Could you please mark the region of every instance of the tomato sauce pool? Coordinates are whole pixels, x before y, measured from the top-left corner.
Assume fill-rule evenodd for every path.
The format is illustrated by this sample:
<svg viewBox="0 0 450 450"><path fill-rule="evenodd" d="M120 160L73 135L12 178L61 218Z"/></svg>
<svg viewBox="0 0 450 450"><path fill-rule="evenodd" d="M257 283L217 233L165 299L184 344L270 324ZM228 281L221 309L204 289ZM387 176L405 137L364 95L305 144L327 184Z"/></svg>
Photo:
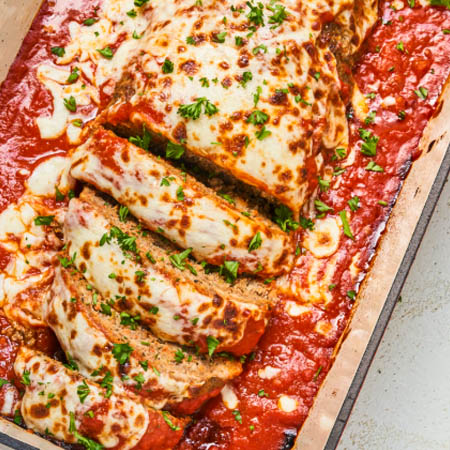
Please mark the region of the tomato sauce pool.
<svg viewBox="0 0 450 450"><path fill-rule="evenodd" d="M366 271L380 235L412 161L418 157L417 147L425 125L432 115L450 69L450 11L442 8L405 7L397 12L389 2L381 1L380 19L366 45L362 56L353 70L354 79L366 98L370 111L377 111L370 120L362 123L349 111L352 145L358 149L354 163L341 172L338 161L329 160L340 174L340 183L320 194L320 199L335 211L343 210L351 196L358 195L361 205L352 218L351 229L354 239L341 240L331 293L333 298L326 309L316 304L309 313L293 317L285 313L283 297L275 309L269 326L257 348L247 359L243 373L231 383L238 400L236 409L227 409L219 396L208 402L198 414L179 445L179 449L219 449L274 450L291 448L297 434L332 363L333 351L349 319L357 286L353 282L348 269L354 255L360 252L359 269ZM37 164L48 157L66 153L70 146L65 136L54 140L41 140L35 118L52 110L51 96L36 79L36 68L40 63L55 61L49 48L67 43L69 22L75 20L80 22L91 16L98 2L68 0L60 3L44 2L0 91L0 211L19 198L24 190L24 182ZM11 378L16 345L11 337L11 327L4 317L0 315L0 378ZM358 151L362 144L361 127L379 138L376 157L368 158ZM291 274L291 279L301 283L306 276L309 259L305 256ZM274 378L260 378L258 371L267 366L283 367ZM333 325L325 336L316 331L317 322L324 319ZM43 339L39 347L51 353L55 350L53 339ZM280 399L284 396L295 401L293 408L279 408ZM7 265L9 256L0 249L0 269Z"/></svg>

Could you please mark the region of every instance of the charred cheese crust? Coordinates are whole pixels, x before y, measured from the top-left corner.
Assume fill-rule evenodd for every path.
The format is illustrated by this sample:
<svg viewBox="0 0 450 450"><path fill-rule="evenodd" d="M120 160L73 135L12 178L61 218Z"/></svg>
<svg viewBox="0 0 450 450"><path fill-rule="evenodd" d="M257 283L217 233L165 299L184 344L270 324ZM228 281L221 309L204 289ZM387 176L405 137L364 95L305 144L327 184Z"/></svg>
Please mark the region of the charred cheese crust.
<svg viewBox="0 0 450 450"><path fill-rule="evenodd" d="M267 220L256 214L248 218L225 200L203 186L190 176L182 173L161 160L108 131L100 128L72 155L72 166L71 173L74 178L90 183L100 190L111 195L121 204L127 206L130 212L152 231L163 228L165 236L183 248L192 248L192 255L199 261L205 260L211 264L220 265L226 260L239 261L239 272L255 273L264 278L278 275L289 270L293 262L293 244L289 236Z"/></svg>
<svg viewBox="0 0 450 450"><path fill-rule="evenodd" d="M22 346L17 356L14 367L17 376L26 382L24 395L21 401L21 414L28 427L43 434L51 434L57 439L72 443L79 442L78 434L96 441L105 447L124 450L136 448L141 443L146 443L145 448L156 450L171 449L178 441L182 435L183 421L166 415L178 430L172 430L166 422L162 413L148 409L132 395L124 393L117 388L109 396L105 389L85 378L75 371L68 370L61 364L38 352ZM80 385L85 395L80 396ZM165 441L161 441L161 436L165 437ZM71 414L73 423L71 428Z"/></svg>
<svg viewBox="0 0 450 450"><path fill-rule="evenodd" d="M322 161L318 154L320 148L348 147L348 131L344 104L339 95L339 83L334 56L326 46L316 45L324 20L353 7L352 1L319 2L284 1L275 3L285 8L285 18L278 25L271 21L272 12L264 7L262 11L264 25L249 21L250 8L243 1L241 14L233 1L204 0L202 6L193 6L192 0L182 0L175 2L154 2L148 32L142 39L140 56L126 73L117 94L118 100L104 115L104 120L114 123L129 122L139 126L143 123L154 133L185 144L188 151L206 159L234 175L238 179L254 186L298 212L308 195L316 185L317 174L321 173ZM203 103L196 109L199 114L184 114L182 109L199 101ZM173 71L164 70L163 65L166 60L173 64Z"/></svg>
<svg viewBox="0 0 450 450"><path fill-rule="evenodd" d="M120 222L117 210L85 190L81 197L90 201L71 199L64 225L64 232L67 251L74 259L74 265L84 276L104 297L113 299L115 308L140 315L142 323L148 326L156 336L169 341L189 346L197 345L204 352L213 347L218 351L228 351L237 355L250 352L263 333L268 317L269 302L249 289L239 292L202 282L203 272L199 265L195 279L190 278L186 273L170 263L168 255L154 244L151 237L142 239L135 224ZM116 238L107 238L113 227L119 228L137 245L134 253L125 250Z"/></svg>
<svg viewBox="0 0 450 450"><path fill-rule="evenodd" d="M64 351L78 364L80 372L85 376L90 376L95 372L94 380L99 381L109 372L117 385L133 391L137 395L142 396L149 405L156 408L173 407L186 413L192 413L208 398L217 394L225 382L240 374L242 368L239 362L221 358L208 359L201 357L174 344L164 343L157 339L150 333L137 326L125 327L118 313L108 308L103 310L107 303L102 297L89 286L80 274L68 269L57 267L52 290L45 308L47 323L55 333ZM120 365L112 352L114 344L128 343L132 349L126 365Z"/></svg>

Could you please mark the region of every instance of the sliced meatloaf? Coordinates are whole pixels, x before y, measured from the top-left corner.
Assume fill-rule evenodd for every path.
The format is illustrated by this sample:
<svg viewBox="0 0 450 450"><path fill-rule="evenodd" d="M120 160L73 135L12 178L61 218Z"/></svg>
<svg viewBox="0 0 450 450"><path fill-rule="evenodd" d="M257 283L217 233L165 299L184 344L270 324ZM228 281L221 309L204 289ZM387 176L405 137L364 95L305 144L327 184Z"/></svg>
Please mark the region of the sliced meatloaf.
<svg viewBox="0 0 450 450"><path fill-rule="evenodd" d="M68 443L82 443L87 448L113 448L117 450L139 449L156 450L171 450L182 436L185 421L174 417L165 411L157 411L147 408L130 392L126 393L118 387L111 388L106 380L100 385L89 380L76 371L68 369L62 364L37 351L22 346L17 356L14 366L15 373L22 381L25 391L21 401L21 414L28 428Z"/></svg>
<svg viewBox="0 0 450 450"><path fill-rule="evenodd" d="M252 273L264 278L272 277L288 271L292 266L294 257L293 244L289 236L267 219L254 212L252 216L237 209L231 200L225 200L190 176L142 149L102 128L98 128L88 140L76 150L72 157L71 175L75 178L91 184L101 191L110 195L123 205L150 230L164 229L164 235L182 248L192 248L192 254L197 260L220 266L228 259L239 263L238 272Z"/></svg>
<svg viewBox="0 0 450 450"><path fill-rule="evenodd" d="M156 408L175 408L178 412L193 413L207 399L217 394L226 382L241 373L241 364L233 358L214 357L212 358L201 356L190 350L175 344L162 342L151 333L140 326L140 318L125 312L118 313L111 306L113 300L104 298L88 284L81 274L69 267L58 266L55 270L55 277L51 292L45 307L45 319L56 335L60 344L70 359L76 362L81 373L97 381L101 381L108 372L114 383L125 388L144 398L149 405ZM117 354L122 347L127 358L124 365Z"/></svg>
<svg viewBox="0 0 450 450"><path fill-rule="evenodd" d="M203 352L228 351L238 355L250 352L263 332L268 319L271 298L270 291L261 283L250 280L242 280L234 285L226 283L217 273L206 274L202 266L188 259L189 250L180 253L168 241L143 230L135 221L128 217L124 218L119 208L108 203L89 189L85 189L79 199L71 199L63 228L67 249L73 264L103 296L114 300L114 307L118 310L140 315L142 323L149 327L157 337L184 345L196 346ZM235 263L231 261L224 264L222 272L232 282L236 276Z"/></svg>

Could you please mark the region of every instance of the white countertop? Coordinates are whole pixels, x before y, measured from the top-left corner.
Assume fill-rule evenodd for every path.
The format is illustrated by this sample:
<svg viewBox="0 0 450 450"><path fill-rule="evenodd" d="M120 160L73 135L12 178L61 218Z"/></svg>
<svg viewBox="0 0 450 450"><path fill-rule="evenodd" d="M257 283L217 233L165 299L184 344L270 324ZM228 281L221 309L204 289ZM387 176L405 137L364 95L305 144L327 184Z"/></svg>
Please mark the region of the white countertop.
<svg viewBox="0 0 450 450"><path fill-rule="evenodd" d="M337 449L342 450L437 450L450 449L450 185L448 179L402 291L401 300L397 304Z"/></svg>

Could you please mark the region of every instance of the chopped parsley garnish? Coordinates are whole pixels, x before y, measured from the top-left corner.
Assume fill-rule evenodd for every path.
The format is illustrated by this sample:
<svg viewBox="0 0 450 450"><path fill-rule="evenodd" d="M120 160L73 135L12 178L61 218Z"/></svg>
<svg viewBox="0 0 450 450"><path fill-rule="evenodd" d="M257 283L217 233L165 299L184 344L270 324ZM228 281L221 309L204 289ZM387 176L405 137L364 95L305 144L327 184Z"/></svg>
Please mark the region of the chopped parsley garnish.
<svg viewBox="0 0 450 450"><path fill-rule="evenodd" d="M379 172L384 172L384 171L383 167L380 166L373 161L370 161L366 167L365 169L368 171Z"/></svg>
<svg viewBox="0 0 450 450"><path fill-rule="evenodd" d="M186 266L186 260L192 251L192 248L189 248L178 254L173 254L169 256L169 260L171 261L172 265L182 271L184 271Z"/></svg>
<svg viewBox="0 0 450 450"><path fill-rule="evenodd" d="M58 188L59 187L55 186L55 198L57 202L59 202L64 201L65 197Z"/></svg>
<svg viewBox="0 0 450 450"><path fill-rule="evenodd" d="M68 83L73 83L77 81L79 77L79 70L76 66L75 68L73 68L67 80Z"/></svg>
<svg viewBox="0 0 450 450"><path fill-rule="evenodd" d="M142 137L140 136L129 137L129 142L147 151L149 150L149 146L151 141L151 136L144 124L143 127Z"/></svg>
<svg viewBox="0 0 450 450"><path fill-rule="evenodd" d="M47 226L51 224L55 217L56 216L53 215L49 216L37 216L34 220L35 225L40 226L47 225Z"/></svg>
<svg viewBox="0 0 450 450"><path fill-rule="evenodd" d="M367 156L374 156L376 155L378 140L379 142L379 137L372 134L372 132L363 128L360 128L359 131L360 136L364 141L361 146L361 153Z"/></svg>
<svg viewBox="0 0 450 450"><path fill-rule="evenodd" d="M133 18L137 16L137 14L135 10L133 9L130 10L126 12L128 13L126 13L129 17Z"/></svg>
<svg viewBox="0 0 450 450"><path fill-rule="evenodd" d="M241 425L242 423L242 418L241 414L239 410L233 410L232 413L236 421L240 423Z"/></svg>
<svg viewBox="0 0 450 450"><path fill-rule="evenodd" d="M68 257L62 257L58 255L58 257L59 261L62 266L62 267L67 268L74 264L77 254L75 251L71 259L66 258Z"/></svg>
<svg viewBox="0 0 450 450"><path fill-rule="evenodd" d="M106 243L110 243L112 238L116 239L119 246L123 252L129 251L133 253L137 253L136 238L135 236L131 236L125 233L117 227L113 226L110 231L109 236L106 232L100 240L99 245L102 246Z"/></svg>
<svg viewBox="0 0 450 450"><path fill-rule="evenodd" d="M347 295L351 300L355 300L356 296L356 292L353 290L349 290L348 292L347 290Z"/></svg>
<svg viewBox="0 0 450 450"><path fill-rule="evenodd" d="M240 36L235 36L235 45L239 47L243 46L244 44L243 38Z"/></svg>
<svg viewBox="0 0 450 450"><path fill-rule="evenodd" d="M261 129L255 132L255 136L256 136L258 140L262 140L271 135L272 133L269 129L268 131L264 125Z"/></svg>
<svg viewBox="0 0 450 450"><path fill-rule="evenodd" d="M177 189L176 194L177 200L180 201L184 201L185 197L183 189L180 185Z"/></svg>
<svg viewBox="0 0 450 450"><path fill-rule="evenodd" d="M80 369L79 368L77 364L70 354L66 354L67 363L63 365L68 369L76 371Z"/></svg>
<svg viewBox="0 0 450 450"><path fill-rule="evenodd" d="M354 239L354 236L351 230L347 217L346 211L344 210L343 210L339 212L339 215L341 219L343 225L344 233L346 236L352 239Z"/></svg>
<svg viewBox="0 0 450 450"><path fill-rule="evenodd" d="M86 26L92 26L96 21L96 19L94 18L89 18L85 20L84 20L83 24Z"/></svg>
<svg viewBox="0 0 450 450"><path fill-rule="evenodd" d="M406 117L406 112L404 110L400 110L402 111L399 111L397 115L400 120L404 120Z"/></svg>
<svg viewBox="0 0 450 450"><path fill-rule="evenodd" d="M245 2L250 9L250 11L247 15L247 17L250 23L252 23L257 26L260 25L264 26L264 18L263 9L264 7L262 3L258 2L258 3L259 4L255 5L250 1Z"/></svg>
<svg viewBox="0 0 450 450"><path fill-rule="evenodd" d="M128 360L130 355L133 351L133 349L129 344L125 343L123 344L114 344L113 347L112 351L113 355L119 363L120 364L125 364Z"/></svg>
<svg viewBox="0 0 450 450"><path fill-rule="evenodd" d="M274 222L278 224L283 231L287 232L291 230L298 230L299 223L293 220L293 216L292 212L289 208L284 205L280 205L275 209Z"/></svg>
<svg viewBox="0 0 450 450"><path fill-rule="evenodd" d="M275 24L270 28L275 28L279 26L283 23L283 21L287 19L289 13L287 12L285 7L279 4L273 5L275 6L268 5L267 8L268 9L273 12L273 16L269 16L269 23L271 24Z"/></svg>
<svg viewBox="0 0 450 450"><path fill-rule="evenodd" d="M136 376L132 378L137 382L136 387L137 390L141 390L142 388L142 386L145 381L145 379L142 373L141 373Z"/></svg>
<svg viewBox="0 0 450 450"><path fill-rule="evenodd" d="M136 31L135 29L132 34L132 38L135 39L142 39L140 38L144 35L143 34L139 35Z"/></svg>
<svg viewBox="0 0 450 450"><path fill-rule="evenodd" d="M427 98L428 94L428 89L424 87L420 86L418 90L414 90L414 92L420 99L424 100Z"/></svg>
<svg viewBox="0 0 450 450"><path fill-rule="evenodd" d="M269 395L263 390L265 389L260 389L258 392L258 396L261 397L269 397Z"/></svg>
<svg viewBox="0 0 450 450"><path fill-rule="evenodd" d="M193 36L188 36L186 39L186 43L190 45L196 45L196 42Z"/></svg>
<svg viewBox="0 0 450 450"><path fill-rule="evenodd" d="M166 158L175 159L180 159L184 152L185 151L183 146L169 141L167 144L166 151Z"/></svg>
<svg viewBox="0 0 450 450"><path fill-rule="evenodd" d="M156 263L156 260L155 259L150 252L147 252L145 256L146 256L149 261L154 264Z"/></svg>
<svg viewBox="0 0 450 450"><path fill-rule="evenodd" d="M142 6L150 0L134 0L134 5L138 7L141 7Z"/></svg>
<svg viewBox="0 0 450 450"><path fill-rule="evenodd" d="M129 211L128 207L121 205L119 209L119 219L121 222L125 222L127 221L127 217L129 213Z"/></svg>
<svg viewBox="0 0 450 450"><path fill-rule="evenodd" d="M173 423L170 418L169 413L166 411L161 411L164 421L165 421L171 430L176 431L180 430L180 427L173 424Z"/></svg>
<svg viewBox="0 0 450 450"><path fill-rule="evenodd" d="M227 34L228 33L224 31L213 35L213 41L217 43L223 43L225 42L225 38Z"/></svg>
<svg viewBox="0 0 450 450"><path fill-rule="evenodd" d="M201 77L199 81L200 81L202 87L204 87L209 88L210 86L208 79L205 77Z"/></svg>
<svg viewBox="0 0 450 450"><path fill-rule="evenodd" d="M253 79L253 75L252 72L248 71L244 71L242 75L241 85L244 87L246 87L246 84Z"/></svg>
<svg viewBox="0 0 450 450"><path fill-rule="evenodd" d="M21 425L23 420L19 410L17 408L14 413L14 416L13 420L16 425Z"/></svg>
<svg viewBox="0 0 450 450"><path fill-rule="evenodd" d="M260 96L262 92L262 88L259 86L258 86L254 95L253 93L254 106L256 107L260 99Z"/></svg>
<svg viewBox="0 0 450 450"><path fill-rule="evenodd" d="M322 179L319 175L318 179L318 183L319 187L322 192L326 192L330 187L330 182L331 181L327 180Z"/></svg>
<svg viewBox="0 0 450 450"><path fill-rule="evenodd" d="M210 357L212 356L216 349L219 344L219 342L215 337L211 336L207 336L207 339L208 353Z"/></svg>
<svg viewBox="0 0 450 450"><path fill-rule="evenodd" d="M179 106L178 113L184 118L190 118L196 121L200 116L202 112L202 105L204 113L210 116L214 115L218 112L218 108L205 97L201 97L196 99L194 103L190 104L184 104Z"/></svg>
<svg viewBox="0 0 450 450"><path fill-rule="evenodd" d="M376 116L376 111L370 111L366 118L364 119L364 123L367 125L373 124Z"/></svg>
<svg viewBox="0 0 450 450"><path fill-rule="evenodd" d="M260 45L254 48L253 49L252 51L253 55L256 55L260 53L260 52L267 53L268 51L267 46L266 46L263 44Z"/></svg>
<svg viewBox="0 0 450 450"><path fill-rule="evenodd" d="M359 206L359 204L360 200L358 196L353 196L348 202L348 204L351 210L355 212L356 211L358 210Z"/></svg>
<svg viewBox="0 0 450 450"><path fill-rule="evenodd" d="M317 381L318 378L321 372L323 367L322 368L322 364L317 370L313 378L313 381Z"/></svg>
<svg viewBox="0 0 450 450"><path fill-rule="evenodd" d="M113 385L113 377L110 371L107 371L100 383L100 386L106 389L105 398L109 398L112 394Z"/></svg>
<svg viewBox="0 0 450 450"><path fill-rule="evenodd" d="M114 55L112 49L108 46L102 49L97 49L97 50L104 58L108 59L112 59Z"/></svg>
<svg viewBox="0 0 450 450"><path fill-rule="evenodd" d="M166 58L162 66L162 72L166 74L172 73L174 69L174 64L167 58Z"/></svg>
<svg viewBox="0 0 450 450"><path fill-rule="evenodd" d="M346 157L347 155L347 150L344 148L338 148L335 150L335 154L336 158L334 159L342 159Z"/></svg>
<svg viewBox="0 0 450 450"><path fill-rule="evenodd" d="M434 6L442 6L448 8L446 9L450 9L450 0L430 0L430 4Z"/></svg>
<svg viewBox="0 0 450 450"><path fill-rule="evenodd" d="M239 262L235 261L224 261L224 264L220 266L219 273L223 276L224 276L226 282L231 284L237 279L239 264Z"/></svg>
<svg viewBox="0 0 450 450"><path fill-rule="evenodd" d="M5 385L8 384L10 384L10 381L6 379L2 378L0 378L0 388Z"/></svg>
<svg viewBox="0 0 450 450"><path fill-rule="evenodd" d="M268 121L269 117L267 114L259 110L255 110L257 111L253 111L247 119L246 122L255 125L262 125L266 123Z"/></svg>
<svg viewBox="0 0 450 450"><path fill-rule="evenodd" d="M396 44L396 49L400 51L400 52L404 52L405 51L403 42L401 40L400 42Z"/></svg>
<svg viewBox="0 0 450 450"><path fill-rule="evenodd" d="M305 229L313 230L314 228L314 222L310 219L303 217L305 216L300 216L299 222L301 227Z"/></svg>
<svg viewBox="0 0 450 450"><path fill-rule="evenodd" d="M66 108L68 110L72 112L76 112L77 108L77 106L76 99L72 96L68 97L70 98L65 98L63 99L64 105Z"/></svg>
<svg viewBox="0 0 450 450"><path fill-rule="evenodd" d="M331 211L333 211L333 208L327 205L323 202L320 200L316 199L314 202L315 207L319 212L323 213Z"/></svg>
<svg viewBox="0 0 450 450"><path fill-rule="evenodd" d="M57 55L59 57L61 57L65 55L65 49L62 47L54 46L56 47L51 47L51 53Z"/></svg>
<svg viewBox="0 0 450 450"><path fill-rule="evenodd" d="M24 385L29 386L31 384L30 377L30 371L26 370L25 370L22 375L21 381Z"/></svg>
<svg viewBox="0 0 450 450"><path fill-rule="evenodd" d="M101 311L104 315L110 316L112 315L111 306L105 303L101 303L100 305Z"/></svg>
<svg viewBox="0 0 450 450"><path fill-rule="evenodd" d="M250 252L257 249L261 247L262 243L262 240L260 232L258 231L253 237L249 245L248 250Z"/></svg>
<svg viewBox="0 0 450 450"><path fill-rule="evenodd" d="M229 203L233 205L235 205L235 200L229 195L225 193L218 192L217 195L224 199L225 200Z"/></svg>
<svg viewBox="0 0 450 450"><path fill-rule="evenodd" d="M77 386L77 393L79 397L81 403L83 404L85 400L89 394L90 393L90 389L85 380L83 380L82 384Z"/></svg>
<svg viewBox="0 0 450 450"><path fill-rule="evenodd" d="M147 274L143 271L138 270L138 271L135 272L136 278L137 283L141 283L144 279L146 275Z"/></svg>
<svg viewBox="0 0 450 450"><path fill-rule="evenodd" d="M120 322L122 325L129 326L131 330L136 330L138 324L140 320L140 315L133 316L126 312L122 311L120 314Z"/></svg>
<svg viewBox="0 0 450 450"><path fill-rule="evenodd" d="M180 363L182 362L185 357L185 355L181 349L177 349L177 350L175 354L174 361L179 364Z"/></svg>
<svg viewBox="0 0 450 450"><path fill-rule="evenodd" d="M81 444L82 445L88 450L101 450L105 447L104 446L97 442L83 436L77 432L75 422L75 416L73 412L70 412L70 419L69 432L77 439L77 443Z"/></svg>

